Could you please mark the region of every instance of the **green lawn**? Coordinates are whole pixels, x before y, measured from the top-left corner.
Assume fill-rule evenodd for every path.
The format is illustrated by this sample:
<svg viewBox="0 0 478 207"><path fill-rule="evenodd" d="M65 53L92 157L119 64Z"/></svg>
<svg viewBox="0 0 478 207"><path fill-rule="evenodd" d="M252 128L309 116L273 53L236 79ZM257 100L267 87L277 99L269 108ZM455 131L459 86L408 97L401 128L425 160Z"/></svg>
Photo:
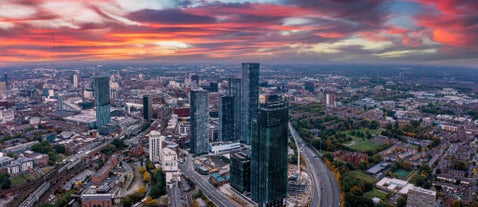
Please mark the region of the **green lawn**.
<svg viewBox="0 0 478 207"><path fill-rule="evenodd" d="M11 182L13 185L13 186L17 186L25 183L28 181L21 175L19 176L15 176L17 177L10 178Z"/></svg>
<svg viewBox="0 0 478 207"><path fill-rule="evenodd" d="M354 177L365 181L366 182L370 183L374 183L377 182L377 179L371 176L360 171L350 171L345 173L348 175L350 175Z"/></svg>
<svg viewBox="0 0 478 207"><path fill-rule="evenodd" d="M382 145L375 143L369 140L366 140L359 142L351 146L348 147L350 148L358 151L365 152L375 150L379 150Z"/></svg>
<svg viewBox="0 0 478 207"><path fill-rule="evenodd" d="M386 197L387 193L386 193L374 188L374 189L365 193L364 192L364 197L371 199L373 199L375 197L382 199Z"/></svg>

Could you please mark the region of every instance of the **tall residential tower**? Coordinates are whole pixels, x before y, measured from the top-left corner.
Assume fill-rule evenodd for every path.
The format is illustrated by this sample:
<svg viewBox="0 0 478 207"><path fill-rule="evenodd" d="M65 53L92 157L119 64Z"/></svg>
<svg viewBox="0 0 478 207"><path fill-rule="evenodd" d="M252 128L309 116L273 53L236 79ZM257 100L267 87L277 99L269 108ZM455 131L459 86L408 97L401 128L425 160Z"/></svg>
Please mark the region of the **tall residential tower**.
<svg viewBox="0 0 478 207"><path fill-rule="evenodd" d="M200 89L194 89L190 91L190 130L191 134L190 139L190 144L191 152L197 155L207 153L209 149L209 117L208 96L208 92L204 90Z"/></svg>
<svg viewBox="0 0 478 207"><path fill-rule="evenodd" d="M253 200L258 203L258 207L284 206L283 200L287 195L288 169L288 119L289 121L288 104L284 101L274 101L262 105L258 111L258 118L254 121L253 126L254 132L252 137L251 154L251 195Z"/></svg>
<svg viewBox="0 0 478 207"><path fill-rule="evenodd" d="M242 131L241 141L246 144L250 145L252 136L252 122L257 119L257 112L259 105L259 81L260 63L242 63L242 88L241 93L242 109L241 114L242 112L242 127L241 131Z"/></svg>
<svg viewBox="0 0 478 207"><path fill-rule="evenodd" d="M110 123L111 119L110 114L110 96L109 77L107 76L105 77L98 77L94 78L94 93L96 109L96 117L97 121L96 123L97 127L100 127Z"/></svg>

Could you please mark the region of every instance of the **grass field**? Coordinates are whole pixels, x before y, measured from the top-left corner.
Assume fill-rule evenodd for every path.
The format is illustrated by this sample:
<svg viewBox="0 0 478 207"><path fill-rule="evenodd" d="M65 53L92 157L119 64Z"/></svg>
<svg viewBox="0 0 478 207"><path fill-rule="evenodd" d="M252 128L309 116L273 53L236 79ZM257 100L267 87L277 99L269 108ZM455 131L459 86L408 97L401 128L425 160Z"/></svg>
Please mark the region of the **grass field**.
<svg viewBox="0 0 478 207"><path fill-rule="evenodd" d="M386 197L387 193L386 193L374 188L374 189L365 193L364 192L364 197L371 199L373 199L375 197L382 199Z"/></svg>
<svg viewBox="0 0 478 207"><path fill-rule="evenodd" d="M376 180L375 178L360 171L350 171L345 173L348 175L350 175L354 177L362 180L369 183L373 183L377 182L377 178Z"/></svg>
<svg viewBox="0 0 478 207"><path fill-rule="evenodd" d="M365 152L374 150L378 150L382 145L372 142L369 140L365 140L348 147L351 148L351 149L363 152Z"/></svg>
<svg viewBox="0 0 478 207"><path fill-rule="evenodd" d="M393 171L394 172L392 173L397 175L399 179L403 179L407 177L411 172L412 171L407 171L403 169L400 169Z"/></svg>
<svg viewBox="0 0 478 207"><path fill-rule="evenodd" d="M21 175L19 176L17 176L10 179L13 186L17 186L25 183L28 181Z"/></svg>

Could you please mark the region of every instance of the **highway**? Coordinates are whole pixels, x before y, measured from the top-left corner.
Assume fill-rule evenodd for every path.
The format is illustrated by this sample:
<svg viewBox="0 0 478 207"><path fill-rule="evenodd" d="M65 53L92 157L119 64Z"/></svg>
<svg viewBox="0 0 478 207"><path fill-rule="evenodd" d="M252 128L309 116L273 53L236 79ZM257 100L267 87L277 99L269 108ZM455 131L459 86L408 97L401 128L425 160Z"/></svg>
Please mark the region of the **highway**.
<svg viewBox="0 0 478 207"><path fill-rule="evenodd" d="M335 178L332 172L325 164L320 157L317 151L305 143L289 122L289 127L291 134L296 141L298 149L303 146L303 148L301 152L304 156L307 164L307 168L312 178L314 185L314 192L312 201L310 206L335 207L340 207L340 190Z"/></svg>
<svg viewBox="0 0 478 207"><path fill-rule="evenodd" d="M182 164L179 165L179 167L185 176L191 179L202 192L208 198L216 205L219 207L228 207L241 206L233 201L228 197L222 193L219 189L215 187L200 175L194 171L192 158L191 155L187 154L186 161Z"/></svg>

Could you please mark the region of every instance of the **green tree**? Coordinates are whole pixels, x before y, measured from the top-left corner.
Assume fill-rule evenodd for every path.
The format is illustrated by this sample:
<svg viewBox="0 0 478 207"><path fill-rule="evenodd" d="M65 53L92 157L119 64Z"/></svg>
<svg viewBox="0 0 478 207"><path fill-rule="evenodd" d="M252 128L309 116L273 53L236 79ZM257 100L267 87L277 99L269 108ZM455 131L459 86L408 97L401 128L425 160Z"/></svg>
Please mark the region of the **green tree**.
<svg viewBox="0 0 478 207"><path fill-rule="evenodd" d="M10 177L8 173L0 173L0 189L9 189L11 186L12 185L10 180L9 177Z"/></svg>

